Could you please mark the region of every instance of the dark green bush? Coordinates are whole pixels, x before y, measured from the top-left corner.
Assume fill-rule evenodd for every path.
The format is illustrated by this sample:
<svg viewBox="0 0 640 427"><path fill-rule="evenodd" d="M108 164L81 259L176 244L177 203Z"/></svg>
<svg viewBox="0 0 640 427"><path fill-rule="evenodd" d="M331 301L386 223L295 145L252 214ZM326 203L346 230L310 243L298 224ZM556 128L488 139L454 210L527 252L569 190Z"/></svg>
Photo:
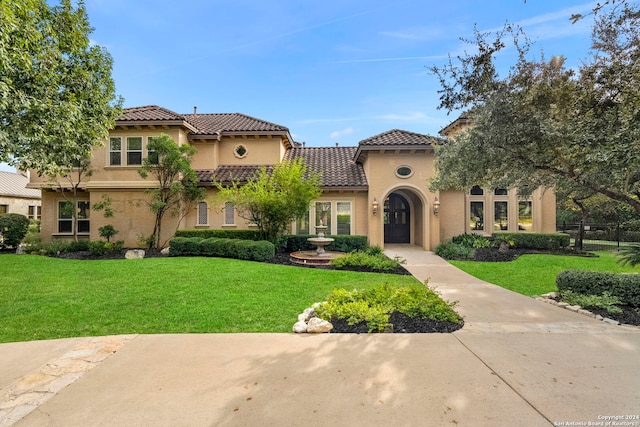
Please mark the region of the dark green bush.
<svg viewBox="0 0 640 427"><path fill-rule="evenodd" d="M251 246L254 241L244 240L238 240L233 243L233 247L235 251L234 258L244 260L251 260Z"/></svg>
<svg viewBox="0 0 640 427"><path fill-rule="evenodd" d="M88 250L94 255L101 256L110 253L117 253L121 251L124 245L124 241L120 240L120 241L111 242L99 241L92 241L88 242Z"/></svg>
<svg viewBox="0 0 640 427"><path fill-rule="evenodd" d="M272 259L275 255L275 246L271 243L267 241L258 241L234 239L214 238L203 239L199 237L174 237L170 242L170 256L196 256L200 255L233 258L247 260L264 261Z"/></svg>
<svg viewBox="0 0 640 427"><path fill-rule="evenodd" d="M548 234L542 233L495 233L492 237L494 240L499 239L508 241L513 243L511 246L516 249L552 250L553 251L568 247L570 244L570 235L563 233L552 233Z"/></svg>
<svg viewBox="0 0 640 427"><path fill-rule="evenodd" d="M446 242L438 245L435 250L435 254L443 258L448 260L457 259L467 259L471 258L472 253L472 249L464 245L450 242Z"/></svg>
<svg viewBox="0 0 640 427"><path fill-rule="evenodd" d="M396 259L391 259L382 253L371 255L366 252L355 251L331 260L330 264L337 267L365 267L375 271L385 272L386 271L392 271L398 268L402 263Z"/></svg>
<svg viewBox="0 0 640 427"><path fill-rule="evenodd" d="M202 255L207 256L218 256L220 249L220 243L225 239L215 238L207 238L200 242L200 251Z"/></svg>
<svg viewBox="0 0 640 427"><path fill-rule="evenodd" d="M484 248L493 246L493 243L487 238L481 235L475 234L469 234L465 233L454 237L451 240L452 243L461 245L470 248Z"/></svg>
<svg viewBox="0 0 640 427"><path fill-rule="evenodd" d="M275 256L275 246L271 242L267 241L255 241L252 248L252 259L256 261L267 261L273 259Z"/></svg>
<svg viewBox="0 0 640 427"><path fill-rule="evenodd" d="M0 215L0 235L2 238L0 242L0 246L13 247L17 247L26 235L30 224L30 220L26 216L14 213L9 213L7 214Z"/></svg>
<svg viewBox="0 0 640 427"><path fill-rule="evenodd" d="M204 239L213 238L235 239L250 240L258 241L262 239L259 232L256 230L237 230L233 229L229 230L221 229L193 229L189 230L177 230L175 237L200 237Z"/></svg>
<svg viewBox="0 0 640 427"><path fill-rule="evenodd" d="M556 276L556 284L560 292L566 291L570 291L585 295L591 295L602 296L607 292L611 295L620 298L622 304L640 307L640 275L634 274L619 274L608 272L604 272L573 270L565 270Z"/></svg>

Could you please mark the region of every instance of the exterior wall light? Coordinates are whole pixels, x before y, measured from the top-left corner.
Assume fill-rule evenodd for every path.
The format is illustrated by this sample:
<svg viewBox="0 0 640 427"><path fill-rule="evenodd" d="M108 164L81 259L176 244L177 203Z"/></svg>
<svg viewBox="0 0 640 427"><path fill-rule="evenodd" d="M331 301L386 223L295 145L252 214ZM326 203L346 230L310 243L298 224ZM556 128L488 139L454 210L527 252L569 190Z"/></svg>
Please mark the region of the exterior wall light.
<svg viewBox="0 0 640 427"><path fill-rule="evenodd" d="M439 212L441 204L438 198L439 197L436 197L433 203L433 213L436 217L439 213Z"/></svg>
<svg viewBox="0 0 640 427"><path fill-rule="evenodd" d="M372 203L372 212L374 216L376 216L378 212L379 204L375 197Z"/></svg>

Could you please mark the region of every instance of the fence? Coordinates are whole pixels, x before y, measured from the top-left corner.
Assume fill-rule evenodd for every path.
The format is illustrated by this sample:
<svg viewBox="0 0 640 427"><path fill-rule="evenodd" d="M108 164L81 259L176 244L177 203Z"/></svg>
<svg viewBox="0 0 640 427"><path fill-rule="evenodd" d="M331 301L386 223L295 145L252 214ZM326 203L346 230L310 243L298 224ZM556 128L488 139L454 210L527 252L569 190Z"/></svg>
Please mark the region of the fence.
<svg viewBox="0 0 640 427"><path fill-rule="evenodd" d="M587 224L581 223L570 224L564 223L558 226L558 232L568 233L571 237L571 245L582 250L617 250L622 246L628 245L634 243L640 243L640 231L632 231L624 229L619 223L601 224Z"/></svg>

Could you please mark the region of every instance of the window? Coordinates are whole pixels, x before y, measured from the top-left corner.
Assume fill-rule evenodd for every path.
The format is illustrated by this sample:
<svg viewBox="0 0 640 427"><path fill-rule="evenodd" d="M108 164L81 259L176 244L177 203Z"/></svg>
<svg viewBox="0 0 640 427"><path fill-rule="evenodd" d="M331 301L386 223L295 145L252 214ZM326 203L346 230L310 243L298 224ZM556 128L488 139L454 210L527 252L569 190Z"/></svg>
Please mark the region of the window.
<svg viewBox="0 0 640 427"><path fill-rule="evenodd" d="M243 145L237 145L239 146L235 147L234 152L235 157L242 159L242 158L246 157L246 156L248 152L247 148Z"/></svg>
<svg viewBox="0 0 640 427"><path fill-rule="evenodd" d="M117 166L121 165L122 153L122 142L120 137L110 137L109 149L110 165L113 166L117 165Z"/></svg>
<svg viewBox="0 0 640 427"><path fill-rule="evenodd" d="M0 214L4 214L8 213L8 205L4 204L0 204Z"/></svg>
<svg viewBox="0 0 640 427"><path fill-rule="evenodd" d="M508 202L504 201L494 201L494 230L504 231L508 230Z"/></svg>
<svg viewBox="0 0 640 427"><path fill-rule="evenodd" d="M399 166L396 170L396 175L401 178L408 178L413 175L413 170L408 166Z"/></svg>
<svg viewBox="0 0 640 427"><path fill-rule="evenodd" d="M326 226L327 228L325 232L327 234L331 233L331 208L332 202L315 202L315 218L316 216L315 225L318 226Z"/></svg>
<svg viewBox="0 0 640 427"><path fill-rule="evenodd" d="M74 206L71 201L59 201L58 206L58 233L65 234L70 234L74 233L74 221L73 214ZM90 230L90 208L89 201L77 201L76 210L77 221L76 225L78 234L88 234Z"/></svg>
<svg viewBox="0 0 640 427"><path fill-rule="evenodd" d="M225 213L224 224L227 225L234 225L235 223L235 212L234 205L230 202L226 202L225 204L224 215Z"/></svg>
<svg viewBox="0 0 640 427"><path fill-rule="evenodd" d="M470 229L476 231L480 230L484 230L484 202L478 201L471 201L470 204Z"/></svg>
<svg viewBox="0 0 640 427"><path fill-rule="evenodd" d="M310 234L309 225L309 220L310 222L309 215L310 217L309 212L308 210L303 216L304 217L299 218L296 223L296 234Z"/></svg>
<svg viewBox="0 0 640 427"><path fill-rule="evenodd" d="M31 205L29 206L28 207L28 216L30 219L39 220L41 219L41 206Z"/></svg>
<svg viewBox="0 0 640 427"><path fill-rule="evenodd" d="M337 234L351 235L351 202L337 202Z"/></svg>
<svg viewBox="0 0 640 427"><path fill-rule="evenodd" d="M142 148L142 137L127 137L127 165L141 165L143 152Z"/></svg>
<svg viewBox="0 0 640 427"><path fill-rule="evenodd" d="M496 188L494 191L494 195L499 196L504 196L508 195L508 190L505 188Z"/></svg>
<svg viewBox="0 0 640 427"><path fill-rule="evenodd" d="M158 153L155 151L148 148L152 145L150 144L158 137L148 137L147 146L147 156L150 164L155 165L159 164L159 162Z"/></svg>
<svg viewBox="0 0 640 427"><path fill-rule="evenodd" d="M481 187L476 185L471 188L470 193L472 195L484 195L484 191Z"/></svg>
<svg viewBox="0 0 640 427"><path fill-rule="evenodd" d="M532 201L519 201L518 206L518 229L521 231L533 231L532 210Z"/></svg>
<svg viewBox="0 0 640 427"><path fill-rule="evenodd" d="M208 206L206 202L199 202L197 206L197 225L208 225Z"/></svg>

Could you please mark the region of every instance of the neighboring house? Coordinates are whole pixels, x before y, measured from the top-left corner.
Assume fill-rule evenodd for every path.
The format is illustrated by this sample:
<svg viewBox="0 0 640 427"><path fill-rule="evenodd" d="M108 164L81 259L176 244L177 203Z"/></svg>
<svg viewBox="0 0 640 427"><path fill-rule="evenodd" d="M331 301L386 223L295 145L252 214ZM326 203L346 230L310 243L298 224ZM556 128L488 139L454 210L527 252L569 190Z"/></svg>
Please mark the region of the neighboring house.
<svg viewBox="0 0 640 427"><path fill-rule="evenodd" d="M11 213L15 213L23 215L33 219L40 219L41 215L41 192L39 189L27 188L29 181L28 173L15 173L0 171L0 214Z"/></svg>
<svg viewBox="0 0 640 427"><path fill-rule="evenodd" d="M170 238L175 229L248 229L252 226L238 216L232 205L212 206L211 200L216 191L211 185L212 179L224 182L249 180L260 166L274 166L285 160L303 158L310 169L322 172L322 196L311 204L308 214L291 226L291 234L313 234L320 221L328 227L328 234L367 235L370 244L383 246L388 243L409 243L431 250L442 241L466 232L490 234L495 230L555 232L555 197L552 191L537 190L531 199L519 201L514 190L496 189L490 191L475 188L468 192L430 192L428 179L434 176L434 146L443 139L402 130L392 130L361 141L357 147L307 147L293 141L288 128L241 114L188 114L179 114L157 106L126 108L104 146L95 149L91 161L94 172L80 185L81 193L77 199L78 223L74 225L65 208L69 202L44 179L32 174L30 188L42 188L44 215L41 226L43 238L68 238L76 227L80 235L99 240L98 228L109 223L120 232L115 238L124 240L126 246L137 246L141 235L148 236L153 229L153 217L143 201L147 196L144 191L154 184L152 178L142 179L137 172L147 152L148 140L165 132L179 144L192 144L197 150L191 166L197 171L201 186L208 188L207 199L199 204L179 223L177 218L166 218L162 241ZM114 218L105 218L100 212L91 212L89 207L102 200L104 194L110 197L115 213ZM443 129L442 135L454 134L459 124Z"/></svg>

